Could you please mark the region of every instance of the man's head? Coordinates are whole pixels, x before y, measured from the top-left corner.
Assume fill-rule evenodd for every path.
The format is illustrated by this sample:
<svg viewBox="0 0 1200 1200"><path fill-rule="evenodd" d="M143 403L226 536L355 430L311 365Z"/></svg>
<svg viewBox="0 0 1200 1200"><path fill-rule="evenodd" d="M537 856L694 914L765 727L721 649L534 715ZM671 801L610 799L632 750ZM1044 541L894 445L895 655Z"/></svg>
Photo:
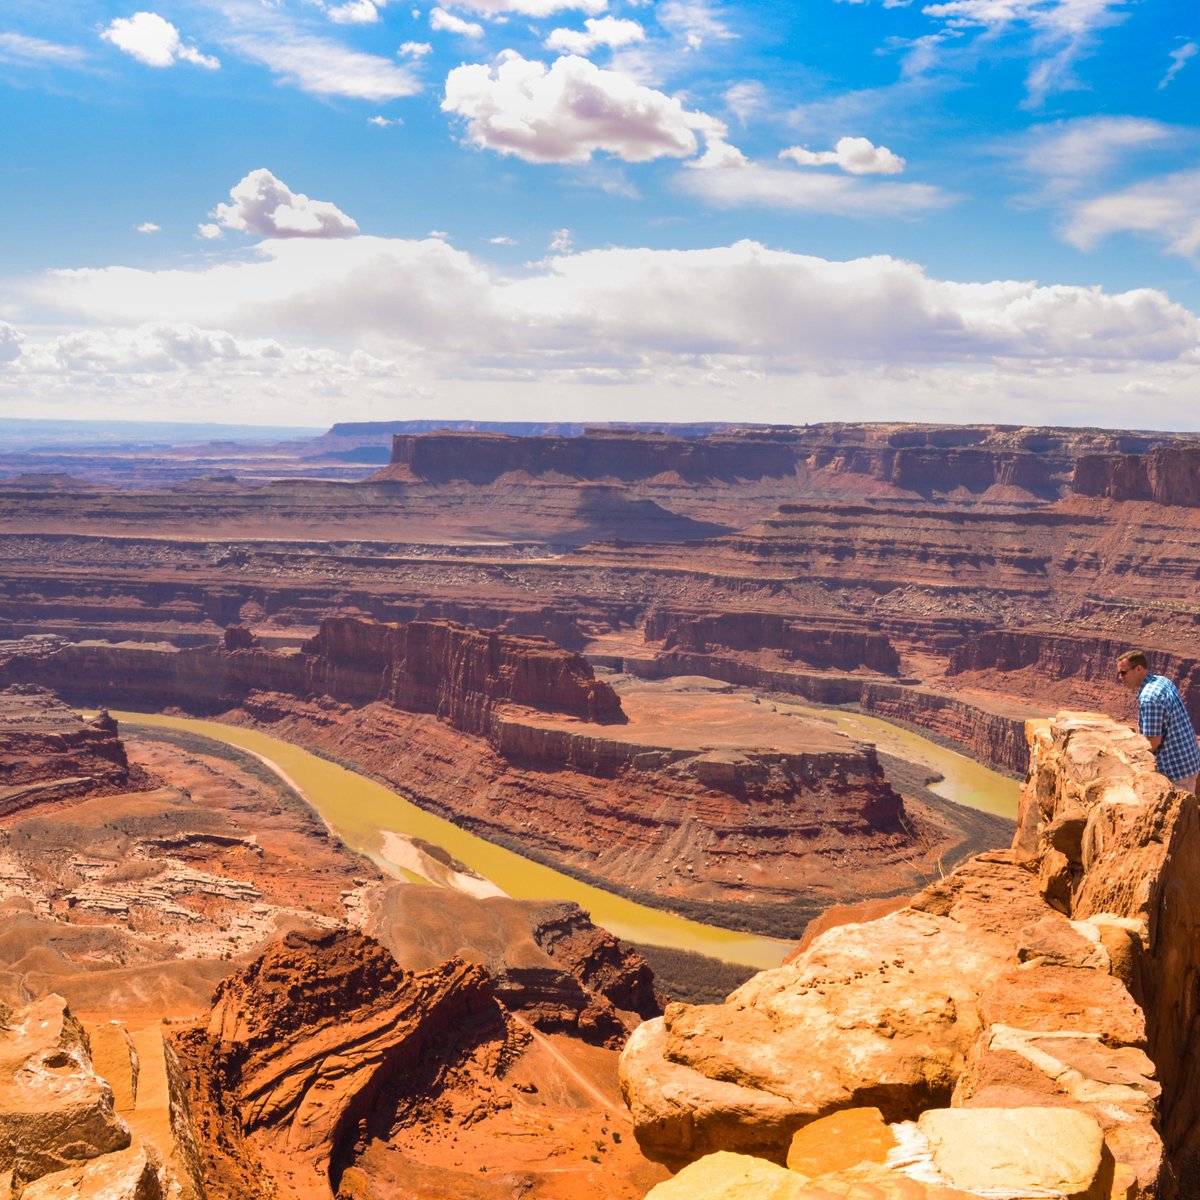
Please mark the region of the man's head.
<svg viewBox="0 0 1200 1200"><path fill-rule="evenodd" d="M1130 651L1121 655L1117 661L1117 672L1119 680L1125 688L1134 693L1138 692L1142 686L1148 673L1148 661L1144 653L1137 651Z"/></svg>

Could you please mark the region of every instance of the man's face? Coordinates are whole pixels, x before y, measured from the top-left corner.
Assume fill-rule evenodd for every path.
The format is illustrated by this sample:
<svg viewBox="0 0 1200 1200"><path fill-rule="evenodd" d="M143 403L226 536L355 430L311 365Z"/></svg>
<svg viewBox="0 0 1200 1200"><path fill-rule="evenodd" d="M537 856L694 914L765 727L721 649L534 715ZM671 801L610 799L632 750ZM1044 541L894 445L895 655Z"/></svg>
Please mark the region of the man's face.
<svg viewBox="0 0 1200 1200"><path fill-rule="evenodd" d="M1144 666L1134 666L1127 662L1119 662L1116 667L1119 680L1128 691L1135 693L1139 691L1148 673L1148 669Z"/></svg>

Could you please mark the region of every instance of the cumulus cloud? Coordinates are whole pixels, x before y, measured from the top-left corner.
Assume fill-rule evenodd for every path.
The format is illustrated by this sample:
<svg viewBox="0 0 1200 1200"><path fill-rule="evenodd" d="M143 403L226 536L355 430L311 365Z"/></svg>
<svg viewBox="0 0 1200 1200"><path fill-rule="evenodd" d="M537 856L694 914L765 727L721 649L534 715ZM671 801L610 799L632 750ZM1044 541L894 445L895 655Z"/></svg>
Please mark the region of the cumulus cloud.
<svg viewBox="0 0 1200 1200"><path fill-rule="evenodd" d="M1069 217L1064 232L1068 242L1088 251L1115 232L1132 232L1142 234L1163 243L1171 252L1194 259L1200 258L1200 170L1194 169L1145 180L1126 188L1087 200L1077 205Z"/></svg>
<svg viewBox="0 0 1200 1200"><path fill-rule="evenodd" d="M208 240L217 240L223 238L223 231L219 225L212 223L200 223L197 228L197 234L201 239Z"/></svg>
<svg viewBox="0 0 1200 1200"><path fill-rule="evenodd" d="M503 245L507 246L516 245L516 239L506 235L497 235L489 239L489 243L495 245Z"/></svg>
<svg viewBox="0 0 1200 1200"><path fill-rule="evenodd" d="M602 69L578 55L559 58L549 67L511 52L492 68L481 64L457 67L448 74L442 109L466 119L468 138L478 146L539 163L560 162L585 163L598 151L633 163L665 157L685 158L698 152L697 131L709 139L722 140L726 129L721 122L703 113L686 110L678 99L636 83L621 73Z"/></svg>
<svg viewBox="0 0 1200 1200"><path fill-rule="evenodd" d="M382 128L404 124L403 118L398 117L392 118L388 118L382 115L376 115L368 118L368 124Z"/></svg>
<svg viewBox="0 0 1200 1200"><path fill-rule="evenodd" d="M1169 56L1171 63L1158 85L1159 90L1166 88L1174 79L1187 63L1200 52L1200 44L1194 41L1190 41L1170 52Z"/></svg>
<svg viewBox="0 0 1200 1200"><path fill-rule="evenodd" d="M0 32L0 62L24 66L69 66L82 62L86 56L82 50L42 39L10 32Z"/></svg>
<svg viewBox="0 0 1200 1200"><path fill-rule="evenodd" d="M147 221L136 226L136 231L143 234L153 234L161 231L161 226L153 222Z"/></svg>
<svg viewBox="0 0 1200 1200"><path fill-rule="evenodd" d="M643 41L645 37L645 30L637 21L604 16L600 18L587 18L584 23L585 29L581 31L558 27L545 39L544 46L556 52L586 56L599 47L615 48Z"/></svg>
<svg viewBox="0 0 1200 1200"><path fill-rule="evenodd" d="M432 45L427 42L407 41L400 46L397 52L400 56L411 58L418 58L426 56L432 53Z"/></svg>
<svg viewBox="0 0 1200 1200"><path fill-rule="evenodd" d="M144 64L156 68L166 68L178 62L186 62L211 70L219 68L220 60L203 54L192 45L184 44L178 28L158 14L150 11L140 11L128 18L117 18L101 33L101 37Z"/></svg>
<svg viewBox="0 0 1200 1200"><path fill-rule="evenodd" d="M52 273L36 291L35 300L63 312L115 322L169 321L230 330L237 337L356 339L360 349L447 356L457 364L486 363L497 370L594 365L599 346L613 365L686 365L700 356L746 364L761 372L783 374L842 363L999 363L1020 371L1038 363L1103 368L1130 363L1144 375L1148 364L1200 364L1200 319L1159 292L1145 288L1122 293L1013 280L967 283L930 278L917 264L883 256L841 262L766 248L753 242L689 251L613 248L557 255L517 276L505 277L443 242L360 237L347 242L271 241L262 243L255 261L218 264L202 270L150 272L118 267Z"/></svg>
<svg viewBox="0 0 1200 1200"><path fill-rule="evenodd" d="M789 159L801 166L818 166L833 165L850 174L857 175L872 175L877 174L892 175L902 173L906 161L886 147L873 145L867 138L846 136L838 140L833 151L814 152L802 147L791 147L780 152L779 158Z"/></svg>
<svg viewBox="0 0 1200 1200"><path fill-rule="evenodd" d="M344 238L359 232L356 222L330 202L314 200L303 194L294 193L265 167L249 173L230 190L232 204L218 204L211 214L220 226L269 238Z"/></svg>
<svg viewBox="0 0 1200 1200"><path fill-rule="evenodd" d="M482 38L484 31L482 25L477 22L467 21L441 8L436 6L430 10L429 19L430 28L436 31L444 31L475 39Z"/></svg>

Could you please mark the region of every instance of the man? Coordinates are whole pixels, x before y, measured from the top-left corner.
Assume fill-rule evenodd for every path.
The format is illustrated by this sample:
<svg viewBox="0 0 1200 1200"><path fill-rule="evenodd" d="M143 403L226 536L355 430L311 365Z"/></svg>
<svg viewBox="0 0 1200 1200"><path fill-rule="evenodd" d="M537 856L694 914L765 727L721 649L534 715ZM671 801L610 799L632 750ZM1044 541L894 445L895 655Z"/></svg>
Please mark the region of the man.
<svg viewBox="0 0 1200 1200"><path fill-rule="evenodd" d="M1178 790L1194 794L1200 769L1200 749L1191 720L1178 690L1170 680L1148 672L1148 660L1143 652L1133 651L1121 655L1117 663L1119 678L1124 687L1137 696L1138 708L1138 729L1148 739L1155 754L1158 771L1169 779Z"/></svg>

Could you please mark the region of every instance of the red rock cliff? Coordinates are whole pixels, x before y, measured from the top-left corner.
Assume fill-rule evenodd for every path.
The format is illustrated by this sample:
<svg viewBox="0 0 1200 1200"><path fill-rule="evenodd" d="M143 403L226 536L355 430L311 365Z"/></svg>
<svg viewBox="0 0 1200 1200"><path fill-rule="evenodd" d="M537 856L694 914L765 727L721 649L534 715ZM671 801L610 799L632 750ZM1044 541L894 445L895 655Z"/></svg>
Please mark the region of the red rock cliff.
<svg viewBox="0 0 1200 1200"><path fill-rule="evenodd" d="M1123 500L1146 500L1165 505L1200 508L1200 444L1158 447L1140 455L1118 454L1087 455L1080 458L1075 465L1072 490L1077 495Z"/></svg>
<svg viewBox="0 0 1200 1200"><path fill-rule="evenodd" d="M773 613L745 611L716 614L661 608L651 613L646 622L645 635L647 641L664 641L666 650L704 654L723 649L755 652L765 649L779 650L784 658L815 667L851 670L861 667L891 675L899 674L899 657L886 635L850 626L838 627L834 621L817 622Z"/></svg>
<svg viewBox="0 0 1200 1200"><path fill-rule="evenodd" d="M358 705L381 699L407 711L434 713L462 731L490 735L493 708L506 703L573 716L595 723L615 723L625 721L619 698L609 685L595 679L591 666L582 656L568 652L543 639L500 634L442 621L383 624L351 618L329 618L322 622L319 633L305 645L311 689Z"/></svg>

